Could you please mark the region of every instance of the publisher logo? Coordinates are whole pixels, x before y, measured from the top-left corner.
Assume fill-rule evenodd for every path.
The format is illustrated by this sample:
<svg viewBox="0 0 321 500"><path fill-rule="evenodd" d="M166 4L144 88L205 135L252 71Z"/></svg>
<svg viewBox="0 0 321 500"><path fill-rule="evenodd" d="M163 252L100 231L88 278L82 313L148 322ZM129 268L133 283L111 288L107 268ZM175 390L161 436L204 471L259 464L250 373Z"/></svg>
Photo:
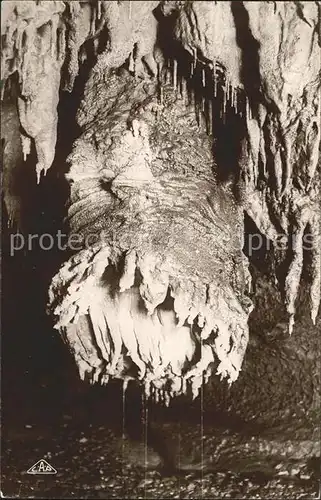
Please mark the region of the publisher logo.
<svg viewBox="0 0 321 500"><path fill-rule="evenodd" d="M56 474L57 472L58 471L45 460L41 459L32 466L26 473L36 475L41 474Z"/></svg>

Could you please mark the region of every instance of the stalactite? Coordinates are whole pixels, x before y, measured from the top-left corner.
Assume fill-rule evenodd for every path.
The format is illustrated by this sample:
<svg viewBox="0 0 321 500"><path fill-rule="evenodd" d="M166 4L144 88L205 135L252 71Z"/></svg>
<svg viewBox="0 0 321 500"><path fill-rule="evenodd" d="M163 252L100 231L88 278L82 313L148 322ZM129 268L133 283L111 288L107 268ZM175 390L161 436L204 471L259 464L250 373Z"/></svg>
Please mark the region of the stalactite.
<svg viewBox="0 0 321 500"><path fill-rule="evenodd" d="M306 224L304 219L300 219L297 223L298 225L293 232L292 244L293 258L288 272L286 277L285 286L286 307L289 315L289 334L292 334L295 319L294 317L296 309L295 304L298 293L302 271L303 265L303 237Z"/></svg>
<svg viewBox="0 0 321 500"><path fill-rule="evenodd" d="M237 91L235 91L234 104L236 114L238 114L239 110L238 101L238 95Z"/></svg>
<svg viewBox="0 0 321 500"><path fill-rule="evenodd" d="M27 27L27 23L26 21L22 21L22 23L18 26L17 31L16 41L15 46L16 44L17 58L18 60L20 65L21 65L25 47L22 45L24 45L23 40L24 42L25 31Z"/></svg>
<svg viewBox="0 0 321 500"><path fill-rule="evenodd" d="M129 68L128 68L131 73L134 73L135 69L134 57L133 50L130 54L129 59Z"/></svg>
<svg viewBox="0 0 321 500"><path fill-rule="evenodd" d="M315 176L319 160L319 147L321 140L321 125L320 127L321 119L321 115L320 110L318 110L319 124L316 120L312 120L312 121L307 132L308 136L306 140L307 160L307 177L308 179L306 188L308 192L311 187L312 183L315 178Z"/></svg>
<svg viewBox="0 0 321 500"><path fill-rule="evenodd" d="M247 209L261 225L260 230L269 236L275 231L274 222L284 228L287 235L292 231L296 239L293 248L293 258L285 283L286 308L290 316L290 333L293 326L295 306L303 263L302 240L309 220L313 237L312 262L312 280L310 294L311 318L315 322L320 300L320 207L312 206L317 215L311 217L311 196L319 196L316 175L318 169L320 136L319 114L319 82L307 63L301 79L315 77L314 85L292 84L283 61L277 61L278 77L270 80L274 62L264 63L264 57L269 54L269 35L256 17L254 5L244 5L249 15L249 47L252 39L257 41L258 47L254 44L252 61L254 89L251 82L240 81L241 57L246 56L234 31L237 26L226 26L222 33L231 32L235 38L235 48L231 42L224 54L219 43L211 43L210 36L202 46L195 31L202 32L202 18L197 30L188 33L191 16L175 30L176 42L181 36L191 62L189 79L179 78L183 70L175 57L165 66L165 84L171 83L175 92L178 88L184 99L187 85L191 103L195 106L196 119L200 127L205 118L207 133L213 135L213 104L219 111L224 124L230 115L230 108L243 117L249 135L243 143L247 196L254 204ZM33 86L30 68L38 36L37 29L49 22L51 26L50 51L52 66L59 77L62 63L69 57L76 67L69 67L71 89L78 70L78 54L80 46L92 35L96 54L100 40L96 32L106 24L110 35L115 27L119 29L122 17L118 17L114 27L107 14L105 4L100 1L90 5L87 23L88 31L80 43L77 30L84 31L79 16L82 11L81 2L69 2L70 17L61 15L67 3L57 2L57 11L52 11L37 27L32 16L26 20L17 18L5 31L4 56L1 65L5 80L17 68L21 86L20 90L25 103L25 114L32 118L20 117L28 136L21 136L24 161L30 152L31 138L35 140L38 161L36 169L38 180L41 172L50 166L55 146L55 131L49 127L56 126L55 96L51 96L53 103L52 110L46 109L42 116L51 114L51 122L45 124L45 130L35 130L35 121L30 110L35 97L39 94L38 81ZM112 301L108 303L116 318L111 328L106 324L112 320L101 312L106 309L106 303L83 305L83 314L89 316L97 343L103 355L103 365L98 364L95 353L89 363L82 358L82 351L76 353L82 376L93 370L94 381L101 374L104 381L114 375L124 346L144 377L149 363L156 363L157 353L152 337L148 336L149 348L142 354L138 350L139 335L133 326L128 337L123 339L117 321L117 304ZM193 312L187 290L166 286L175 298L175 310L183 329L186 318L191 322L197 320L204 336L218 328L220 340L215 344L215 349L202 346L203 360L185 378L178 375L176 379L165 373L164 378L172 378L172 392L176 394L186 390L188 384L195 395L203 379L208 374L206 364L220 353L224 360L229 331L225 324L214 323L211 307L205 302ZM128 34L131 44L122 61L114 55L120 48L114 45L111 35L111 47L108 56L112 68L116 68L128 60L130 72L135 73L135 61L132 49L139 46L139 29ZM84 322L65 334L82 341L82 336L88 333L88 324ZM155 390L159 399L168 398L162 384L158 388L146 377L146 392ZM196 5L180 5L177 20L187 9L196 9L209 8L209 3L195 2ZM132 3L117 3L127 22L132 20ZM303 131L307 143L301 148L297 138L299 134L298 118L295 114L301 117ZM153 303L148 301L146 287L139 291L149 313L154 314ZM43 74L50 65L43 56L38 59L37 73ZM218 371L233 378L236 373L227 362ZM159 69L159 100L162 105L164 100L163 78ZM131 307L125 295L118 299L127 309ZM191 348L188 330L182 330L181 334ZM305 213L297 213L305 202L310 219ZM284 13L274 22L282 22L288 8L284 5ZM314 37L311 42L311 58L315 57ZM262 191L258 192L258 179L264 180ZM142 136L138 126L134 129L136 139ZM284 89L277 88L276 79L283 81ZM111 373L103 373L107 362L111 368ZM60 83L55 82L57 98ZM309 29L314 25L303 19ZM291 101L285 104L284 94ZM96 292L97 283L90 284ZM1 89L1 99L5 88L4 84ZM157 317L154 322L161 328ZM246 66L246 57L241 63ZM153 327L148 323L146 330Z"/></svg>
<svg viewBox="0 0 321 500"><path fill-rule="evenodd" d="M98 0L97 5L97 19L99 22L102 16L102 11L101 7L102 1L100 0Z"/></svg>
<svg viewBox="0 0 321 500"><path fill-rule="evenodd" d="M194 46L192 49L193 55L193 62L192 60L193 69L192 73L194 74L197 64L197 50Z"/></svg>
<svg viewBox="0 0 321 500"><path fill-rule="evenodd" d="M202 96L201 101L201 109L204 114L205 111L205 103L206 101L204 96Z"/></svg>
<svg viewBox="0 0 321 500"><path fill-rule="evenodd" d="M146 397L150 397L153 388L154 395L168 404L171 397L184 393L188 383L193 398L197 396L203 381L203 373L209 376L211 372L211 366L217 355L221 361L217 371L223 377L230 377L230 381L236 380L240 365L238 346L231 347L227 330L218 318L213 315L215 307L211 302L198 305L205 317L202 338L207 339L213 329L218 333L217 341L213 347L207 345L202 347L199 359L193 362L196 346L191 326L183 326L189 308L184 312L185 306L177 304L175 310L182 326L176 325L174 312L163 310L160 303L147 317L138 307L139 295L136 288L132 288L132 278L128 281L127 276L135 276L135 254L129 254L120 292L115 297L99 284L99 277L104 271L104 267L108 265L105 259L106 249L103 254L97 253L94 259L101 262L102 266L96 266L96 273L86 274L76 266L72 266L72 275L83 276L76 289L70 280L70 263L63 267L52 286L51 297L56 301L57 293L65 279L69 280L69 292L55 312L61 317L56 327L64 330L70 344L74 346L76 358L83 360L79 365L80 374L83 378L86 372L95 376L102 374L119 377L127 380L132 377L129 367L121 361L124 351L139 370L139 378L145 387ZM99 352L88 334L88 320L92 326ZM178 288L170 292L178 299L185 299ZM180 344L175 343L176 349L171 348L177 336L180 340ZM80 342L72 343L75 335L79 338ZM72 304L78 304L77 313ZM215 299L210 291L210 301ZM107 309L108 315L103 315ZM95 301L90 300L94 295ZM227 341L223 342L226 335Z"/></svg>
<svg viewBox="0 0 321 500"><path fill-rule="evenodd" d="M57 54L59 58L59 56L57 53L57 36L59 21L59 17L58 15L54 15L51 20L51 29L52 33L51 40L51 56L53 59L56 55Z"/></svg>
<svg viewBox="0 0 321 500"><path fill-rule="evenodd" d="M0 89L0 95L1 103L4 99L4 98L6 87L6 81L2 82L0 83L2 83Z"/></svg>
<svg viewBox="0 0 321 500"><path fill-rule="evenodd" d="M99 40L98 38L94 38L93 40L94 54L97 55L98 53L99 44Z"/></svg>
<svg viewBox="0 0 321 500"><path fill-rule="evenodd" d="M129 0L129 20L131 20L132 16L132 4L131 0Z"/></svg>
<svg viewBox="0 0 321 500"><path fill-rule="evenodd" d="M32 50L32 46L34 45L36 36L36 28L31 22L25 30L25 47L22 60L21 73L21 91L22 95L25 95L25 89L27 85L27 71L30 64L30 58Z"/></svg>
<svg viewBox="0 0 321 500"><path fill-rule="evenodd" d="M164 92L163 87L160 83L159 88L159 101L162 106L164 102Z"/></svg>
<svg viewBox="0 0 321 500"><path fill-rule="evenodd" d="M31 150L31 139L23 134L20 134L22 148L23 156L24 161L26 161L28 155L30 154Z"/></svg>
<svg viewBox="0 0 321 500"><path fill-rule="evenodd" d="M57 50L58 56L58 60L59 64L62 64L65 58L66 52L66 29L65 25L61 25L58 29L58 37L57 35L58 43L58 52Z"/></svg>
<svg viewBox="0 0 321 500"><path fill-rule="evenodd" d="M177 89L177 61L175 58L173 61L173 83L174 91L178 90Z"/></svg>
<svg viewBox="0 0 321 500"><path fill-rule="evenodd" d="M212 135L213 133L213 104L211 99L209 99L208 102L208 131L209 135Z"/></svg>
<svg viewBox="0 0 321 500"><path fill-rule="evenodd" d="M187 94L187 84L186 80L183 75L181 79L180 92L181 96L185 103L186 100Z"/></svg>
<svg viewBox="0 0 321 500"><path fill-rule="evenodd" d="M283 145L280 146L280 154L283 167L283 177L281 197L282 197L288 192L292 178L292 174L291 153L290 155L291 149L291 139L285 134L284 136Z"/></svg>
<svg viewBox="0 0 321 500"><path fill-rule="evenodd" d="M316 324L316 321L321 301L321 218L320 213L316 210L313 217L309 224L309 228L312 241L311 242L312 247L311 252L312 257L311 268L312 280L310 290L310 304L311 318L313 323Z"/></svg>
<svg viewBox="0 0 321 500"><path fill-rule="evenodd" d="M95 34L96 28L97 10L95 7L91 9L91 25L90 32L91 36L94 36Z"/></svg>
<svg viewBox="0 0 321 500"><path fill-rule="evenodd" d="M222 112L222 117L223 123L225 123L226 117L227 99L227 91L226 84L223 88L223 95Z"/></svg>
<svg viewBox="0 0 321 500"><path fill-rule="evenodd" d="M214 97L217 97L217 81L216 64L216 60L214 60L213 65L213 72L214 88Z"/></svg>
<svg viewBox="0 0 321 500"><path fill-rule="evenodd" d="M231 88L231 106L235 111L235 95L236 91L232 86Z"/></svg>

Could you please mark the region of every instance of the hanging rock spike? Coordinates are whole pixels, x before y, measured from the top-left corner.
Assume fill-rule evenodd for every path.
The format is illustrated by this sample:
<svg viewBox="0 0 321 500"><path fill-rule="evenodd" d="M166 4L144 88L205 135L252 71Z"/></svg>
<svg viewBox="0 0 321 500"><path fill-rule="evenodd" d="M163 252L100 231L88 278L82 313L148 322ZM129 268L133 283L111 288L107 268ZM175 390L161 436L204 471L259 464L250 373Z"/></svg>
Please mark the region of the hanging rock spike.
<svg viewBox="0 0 321 500"><path fill-rule="evenodd" d="M173 61L173 85L175 92L177 89L177 61L175 58Z"/></svg>
<svg viewBox="0 0 321 500"><path fill-rule="evenodd" d="M187 89L186 88L186 81L183 75L181 79L180 91L182 99L185 100L186 98Z"/></svg>
<svg viewBox="0 0 321 500"><path fill-rule="evenodd" d="M212 135L213 131L213 105L211 97L208 101L208 131L209 135Z"/></svg>
<svg viewBox="0 0 321 500"><path fill-rule="evenodd" d="M98 0L97 5L97 20L100 21L101 17L101 0Z"/></svg>
<svg viewBox="0 0 321 500"><path fill-rule="evenodd" d="M98 38L94 38L93 43L94 51L95 55L97 55L99 46L99 40Z"/></svg>
<svg viewBox="0 0 321 500"><path fill-rule="evenodd" d="M201 101L201 107L203 113L205 110L205 98L206 97L202 96Z"/></svg>
<svg viewBox="0 0 321 500"><path fill-rule="evenodd" d="M246 95L245 104L245 116L248 121L249 118L249 101L247 96Z"/></svg>
<svg viewBox="0 0 321 500"><path fill-rule="evenodd" d="M235 91L234 87L231 86L231 106L235 111Z"/></svg>
<svg viewBox="0 0 321 500"><path fill-rule="evenodd" d="M58 30L58 57L59 63L62 63L64 61L66 53L66 36L65 38L66 30L66 26L63 24Z"/></svg>
<svg viewBox="0 0 321 500"><path fill-rule="evenodd" d="M0 96L1 101L3 101L5 92L6 84L7 84L7 80L3 80L1 85Z"/></svg>
<svg viewBox="0 0 321 500"><path fill-rule="evenodd" d="M227 86L226 88L227 83L225 83L225 86L223 88L223 116L225 122L226 111L227 101Z"/></svg>
<svg viewBox="0 0 321 500"><path fill-rule="evenodd" d="M22 65L20 69L21 81L22 85L21 92L24 96L24 91L27 80L27 71L30 59L31 49L34 45L36 34L36 29L33 23L30 23L28 27L25 30L25 43L24 52L22 60Z"/></svg>
<svg viewBox="0 0 321 500"><path fill-rule="evenodd" d="M96 20L97 10L96 8L92 8L91 11L91 27L90 29L91 35L92 37L95 33L96 27Z"/></svg>
<svg viewBox="0 0 321 500"><path fill-rule="evenodd" d="M23 21L19 26L17 30L17 35L15 44L17 52L17 57L19 61L20 66L23 58L24 50L23 43L23 39L26 27L27 27L27 22Z"/></svg>
<svg viewBox="0 0 321 500"><path fill-rule="evenodd" d="M31 139L25 135L24 134L20 134L22 148L23 156L24 161L26 161L28 155L30 154L31 150Z"/></svg>
<svg viewBox="0 0 321 500"><path fill-rule="evenodd" d="M59 17L58 15L54 15L51 20L51 28L52 32L51 37L51 56L54 57L56 53L57 47L57 33L59 21Z"/></svg>
<svg viewBox="0 0 321 500"><path fill-rule="evenodd" d="M217 83L216 66L216 60L214 60L213 67L213 73L214 89L214 97L218 96L217 95Z"/></svg>
<svg viewBox="0 0 321 500"><path fill-rule="evenodd" d="M197 50L194 46L192 49L193 53L193 74L196 68L197 62Z"/></svg>

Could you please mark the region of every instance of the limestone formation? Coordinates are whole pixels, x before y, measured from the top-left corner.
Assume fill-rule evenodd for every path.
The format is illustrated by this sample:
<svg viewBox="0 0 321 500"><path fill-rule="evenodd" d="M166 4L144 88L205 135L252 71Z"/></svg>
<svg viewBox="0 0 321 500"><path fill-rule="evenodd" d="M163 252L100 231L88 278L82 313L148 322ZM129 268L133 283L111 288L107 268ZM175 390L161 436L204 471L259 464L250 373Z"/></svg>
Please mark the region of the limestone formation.
<svg viewBox="0 0 321 500"><path fill-rule="evenodd" d="M68 159L70 168L67 177L71 189L68 219L70 231L82 235L83 248L69 259L54 278L50 291L50 312L57 317L56 325L71 348L82 377L89 376L93 382L107 383L109 377L140 379L147 394L168 401L169 397L190 391L196 396L200 387L213 373L234 382L240 372L248 341L248 320L253 307L249 294L251 279L243 250L243 215L244 211L272 246L270 253L286 276L279 283L288 317L289 333L293 328L303 267L309 265L310 315L315 324L319 308L321 283L320 105L321 23L320 2L89 1L54 1L2 2L2 55L3 95L5 100L12 77L18 74L19 90L16 104L20 120L23 157L27 156L33 140L37 155L37 179L51 167L55 153L57 129L57 107L61 91L73 92L75 81L85 64L91 65L76 119L81 130ZM10 185L11 166L9 156L4 193L9 219L20 211L13 207ZM279 237L286 239L287 252L277 252Z"/></svg>

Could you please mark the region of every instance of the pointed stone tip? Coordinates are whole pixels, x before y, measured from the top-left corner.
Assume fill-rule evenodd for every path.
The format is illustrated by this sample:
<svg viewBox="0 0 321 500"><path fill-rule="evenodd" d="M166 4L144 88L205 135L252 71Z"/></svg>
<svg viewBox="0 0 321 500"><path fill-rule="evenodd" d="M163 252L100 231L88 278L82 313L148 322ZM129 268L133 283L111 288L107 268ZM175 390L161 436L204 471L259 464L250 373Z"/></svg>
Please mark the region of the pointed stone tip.
<svg viewBox="0 0 321 500"><path fill-rule="evenodd" d="M46 172L46 171L41 164L37 163L36 168L37 184L38 185L40 184L41 174L44 170L44 176Z"/></svg>
<svg viewBox="0 0 321 500"><path fill-rule="evenodd" d="M317 311L311 311L311 319L314 326L316 325L317 313Z"/></svg>
<svg viewBox="0 0 321 500"><path fill-rule="evenodd" d="M294 322L294 315L291 315L289 319L288 326L288 332L290 336L291 336L293 332Z"/></svg>

